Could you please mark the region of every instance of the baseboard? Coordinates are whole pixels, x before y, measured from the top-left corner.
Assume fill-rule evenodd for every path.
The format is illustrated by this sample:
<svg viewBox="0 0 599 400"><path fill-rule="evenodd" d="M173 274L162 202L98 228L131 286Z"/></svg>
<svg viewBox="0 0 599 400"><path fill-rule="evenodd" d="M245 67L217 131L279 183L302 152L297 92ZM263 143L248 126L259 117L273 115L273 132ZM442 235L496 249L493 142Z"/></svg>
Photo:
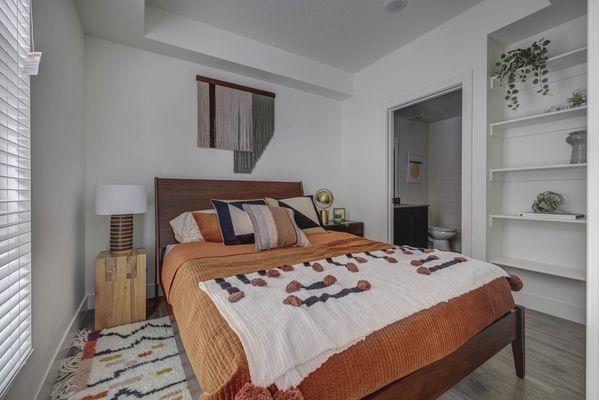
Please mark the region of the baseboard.
<svg viewBox="0 0 599 400"><path fill-rule="evenodd" d="M87 310L91 310L95 308L94 303L95 305L95 293L91 293L87 295ZM146 297L147 299L154 298L155 289L155 285L152 283L146 285ZM160 288L159 289L159 296L161 296L162 292Z"/></svg>
<svg viewBox="0 0 599 400"><path fill-rule="evenodd" d="M61 361L66 357L73 339L74 335L81 327L85 313L87 301L87 295L82 300L78 308L62 338L60 346L56 349L51 362L48 366L42 380L41 384L36 392L35 399L42 400L47 400L49 397L50 391L57 377Z"/></svg>
<svg viewBox="0 0 599 400"><path fill-rule="evenodd" d="M583 324L586 324L586 308L581 306L529 293L523 292L513 293L517 303L533 310L568 320Z"/></svg>

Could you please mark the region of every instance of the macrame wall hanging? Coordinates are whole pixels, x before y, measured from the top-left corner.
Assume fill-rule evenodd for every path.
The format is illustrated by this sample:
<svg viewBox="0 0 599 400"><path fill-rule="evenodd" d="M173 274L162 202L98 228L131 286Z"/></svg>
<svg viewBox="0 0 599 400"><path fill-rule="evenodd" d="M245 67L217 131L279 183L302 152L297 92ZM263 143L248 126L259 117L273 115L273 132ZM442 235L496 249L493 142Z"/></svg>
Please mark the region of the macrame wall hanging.
<svg viewBox="0 0 599 400"><path fill-rule="evenodd" d="M196 76L198 95L198 147L234 150L234 173L251 173L272 138L274 131L274 107L275 93L264 91L201 76Z"/></svg>

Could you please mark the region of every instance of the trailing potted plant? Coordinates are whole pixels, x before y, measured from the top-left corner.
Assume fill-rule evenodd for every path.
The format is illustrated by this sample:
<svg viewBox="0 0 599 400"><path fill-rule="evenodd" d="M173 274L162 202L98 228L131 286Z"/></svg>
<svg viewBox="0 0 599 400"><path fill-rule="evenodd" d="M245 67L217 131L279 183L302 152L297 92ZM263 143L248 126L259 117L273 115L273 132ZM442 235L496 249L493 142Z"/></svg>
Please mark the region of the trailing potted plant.
<svg viewBox="0 0 599 400"><path fill-rule="evenodd" d="M542 38L532 43L529 47L515 49L501 54L500 59L496 64L497 70L497 75L500 85L506 87L504 99L507 103L507 107L515 111L519 108L518 94L520 91L517 86L518 83L525 83L532 78L532 83L538 86L537 93L546 96L549 92L548 75L549 71L547 67L548 53L547 46L551 41Z"/></svg>

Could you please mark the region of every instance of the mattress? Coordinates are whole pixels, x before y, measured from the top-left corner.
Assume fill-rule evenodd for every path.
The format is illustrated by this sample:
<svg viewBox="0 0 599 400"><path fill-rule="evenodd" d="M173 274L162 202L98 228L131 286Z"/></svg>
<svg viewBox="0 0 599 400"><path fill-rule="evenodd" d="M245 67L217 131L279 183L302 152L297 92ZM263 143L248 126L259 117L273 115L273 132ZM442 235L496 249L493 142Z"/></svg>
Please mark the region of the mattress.
<svg viewBox="0 0 599 400"><path fill-rule="evenodd" d="M171 249L164 261L162 272L163 287L178 324L183 344L203 392L201 399L231 400L250 378L248 365L242 344L205 292L199 289L199 283L220 277L251 273L266 268L333 257L344 254L386 249L392 246L340 232L330 232L309 235L312 246L304 248L290 248L256 252L253 245L225 246L219 243L189 243L178 245ZM346 350L333 356L303 380L298 387L306 399L359 399L453 352L469 339L511 310L515 306L507 279L500 278L470 292L414 314L375 332Z"/></svg>

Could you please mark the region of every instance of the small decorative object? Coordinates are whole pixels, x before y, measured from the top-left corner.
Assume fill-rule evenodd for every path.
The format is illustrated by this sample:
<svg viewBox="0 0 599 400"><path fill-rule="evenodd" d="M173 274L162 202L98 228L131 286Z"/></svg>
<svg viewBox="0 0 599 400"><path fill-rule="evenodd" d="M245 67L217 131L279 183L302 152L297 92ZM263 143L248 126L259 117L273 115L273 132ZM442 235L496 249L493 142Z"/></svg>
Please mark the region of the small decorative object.
<svg viewBox="0 0 599 400"><path fill-rule="evenodd" d="M565 197L558 193L550 191L546 191L539 194L535 200L532 205L532 210L536 213L555 213L561 211L561 207L565 202Z"/></svg>
<svg viewBox="0 0 599 400"><path fill-rule="evenodd" d="M561 105L554 105L549 108L545 110L545 113L549 113L554 112L565 110L572 108L574 108L567 104L563 104Z"/></svg>
<svg viewBox="0 0 599 400"><path fill-rule="evenodd" d="M578 164L587 162L587 130L582 130L569 133L566 139L567 143L572 146L572 149L570 161L571 164Z"/></svg>
<svg viewBox="0 0 599 400"><path fill-rule="evenodd" d="M580 88L578 88L572 92L572 97L568 98L567 100L570 105L572 108L577 107L579 107L587 104L587 96L586 91Z"/></svg>
<svg viewBox="0 0 599 400"><path fill-rule="evenodd" d="M408 153L408 166L407 179L407 183L422 183L423 156L419 154Z"/></svg>
<svg viewBox="0 0 599 400"><path fill-rule="evenodd" d="M198 75L196 75L198 99L198 147L214 148L234 151L234 173L251 173L272 138L274 131L275 93L243 86Z"/></svg>
<svg viewBox="0 0 599 400"><path fill-rule="evenodd" d="M515 49L502 54L500 57L500 61L496 63L498 79L501 86L507 85L504 99L507 103L508 108L516 111L519 107L517 83L526 83L532 73L532 83L538 86L537 93L546 96L549 92L549 88L547 75L550 71L547 69L548 51L546 46L550 44L550 40L542 38L532 43L529 47Z"/></svg>
<svg viewBox="0 0 599 400"><path fill-rule="evenodd" d="M126 255L132 252L133 232L133 214L145 213L147 209L147 197L144 185L101 185L96 187L95 194L95 213L98 215L110 215L110 251L112 255Z"/></svg>
<svg viewBox="0 0 599 400"><path fill-rule="evenodd" d="M329 220L328 211L327 209L332 206L334 201L334 197L331 191L327 189L319 189L316 193L314 197L315 203L320 209L320 220L323 225L327 224Z"/></svg>
<svg viewBox="0 0 599 400"><path fill-rule="evenodd" d="M345 208L334 208L333 210L334 218L334 222L337 223L341 223L345 222Z"/></svg>

